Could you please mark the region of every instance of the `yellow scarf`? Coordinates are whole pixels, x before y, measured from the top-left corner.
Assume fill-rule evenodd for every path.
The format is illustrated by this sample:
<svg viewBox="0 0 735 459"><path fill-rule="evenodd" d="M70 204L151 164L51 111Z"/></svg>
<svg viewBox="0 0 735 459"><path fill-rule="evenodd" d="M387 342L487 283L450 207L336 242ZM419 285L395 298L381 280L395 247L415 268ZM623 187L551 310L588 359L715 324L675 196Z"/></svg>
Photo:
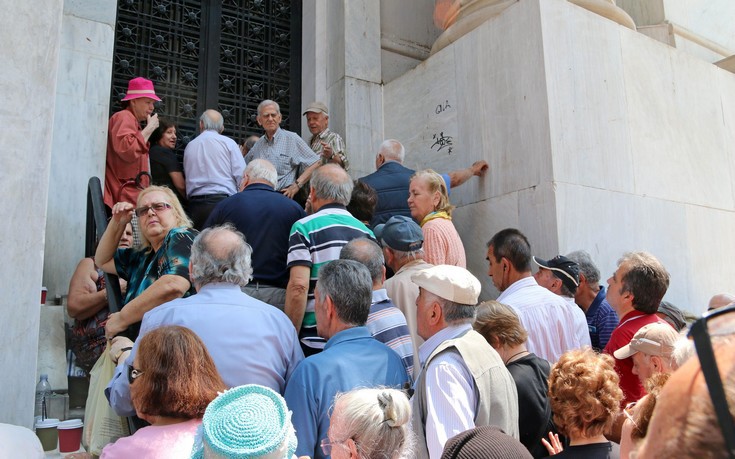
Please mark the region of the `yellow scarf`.
<svg viewBox="0 0 735 459"><path fill-rule="evenodd" d="M436 211L429 214L421 221L420 225L422 228L424 224L429 221L434 219L441 218L446 219L451 221L451 217L446 211L442 211L436 212Z"/></svg>

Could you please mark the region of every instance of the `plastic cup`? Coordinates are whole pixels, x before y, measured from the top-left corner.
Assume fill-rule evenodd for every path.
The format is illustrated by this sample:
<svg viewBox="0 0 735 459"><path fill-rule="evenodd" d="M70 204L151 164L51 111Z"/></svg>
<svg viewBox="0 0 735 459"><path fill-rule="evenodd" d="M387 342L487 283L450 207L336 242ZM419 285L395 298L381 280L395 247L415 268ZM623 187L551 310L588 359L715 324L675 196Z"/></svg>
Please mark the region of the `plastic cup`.
<svg viewBox="0 0 735 459"><path fill-rule="evenodd" d="M60 422L57 427L59 444L59 452L64 453L75 452L79 450L80 446L83 428L83 422L78 419L69 420Z"/></svg>
<svg viewBox="0 0 735 459"><path fill-rule="evenodd" d="M44 451L51 451L57 449L58 435L57 427L59 424L59 419L47 419L42 421L38 421L36 424L36 434L40 440Z"/></svg>
<svg viewBox="0 0 735 459"><path fill-rule="evenodd" d="M46 304L47 294L48 291L46 287L44 285L41 290L41 304L44 305Z"/></svg>

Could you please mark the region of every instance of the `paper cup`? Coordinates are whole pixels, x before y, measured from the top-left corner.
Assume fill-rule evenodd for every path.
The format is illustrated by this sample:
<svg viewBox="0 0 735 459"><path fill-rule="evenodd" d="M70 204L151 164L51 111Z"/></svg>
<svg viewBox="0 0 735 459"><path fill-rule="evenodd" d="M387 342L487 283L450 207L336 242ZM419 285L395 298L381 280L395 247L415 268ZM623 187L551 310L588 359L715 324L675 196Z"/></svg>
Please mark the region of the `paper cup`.
<svg viewBox="0 0 735 459"><path fill-rule="evenodd" d="M44 285L41 290L41 304L44 305L46 304L47 294L48 291L46 287Z"/></svg>
<svg viewBox="0 0 735 459"><path fill-rule="evenodd" d="M80 445L83 428L83 421L76 419L64 421L59 423L57 428L58 432L59 448L59 452L62 453L76 452L80 449Z"/></svg>
<svg viewBox="0 0 735 459"><path fill-rule="evenodd" d="M47 419L42 421L38 421L36 424L36 433L42 444L44 451L51 451L57 449L58 435L57 427L59 424L59 419Z"/></svg>

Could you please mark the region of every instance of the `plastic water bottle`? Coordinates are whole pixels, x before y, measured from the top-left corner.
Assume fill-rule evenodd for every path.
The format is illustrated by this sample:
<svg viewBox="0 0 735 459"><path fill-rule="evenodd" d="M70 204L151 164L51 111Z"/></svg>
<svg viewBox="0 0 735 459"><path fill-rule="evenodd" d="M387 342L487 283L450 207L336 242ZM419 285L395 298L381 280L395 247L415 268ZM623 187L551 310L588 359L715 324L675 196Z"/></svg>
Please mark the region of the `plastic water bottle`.
<svg viewBox="0 0 735 459"><path fill-rule="evenodd" d="M51 387L48 381L48 374L41 374L40 379L36 387L35 406L34 416L36 420L47 418L47 400L51 393Z"/></svg>

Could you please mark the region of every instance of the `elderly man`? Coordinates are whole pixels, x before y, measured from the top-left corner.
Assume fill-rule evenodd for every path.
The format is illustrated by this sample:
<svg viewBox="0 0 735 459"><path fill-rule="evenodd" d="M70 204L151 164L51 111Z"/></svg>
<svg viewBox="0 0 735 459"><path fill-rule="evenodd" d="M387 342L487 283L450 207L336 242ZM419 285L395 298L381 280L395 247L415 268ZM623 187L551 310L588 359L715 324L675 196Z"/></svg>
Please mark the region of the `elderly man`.
<svg viewBox="0 0 735 459"><path fill-rule="evenodd" d="M392 349L400 356L410 378L413 378L414 358L413 344L404 314L393 303L389 297L383 285L386 273L382 251L378 244L366 238L359 238L351 241L343 247L340 253L340 259L344 259L356 261L366 266L371 276L373 289L370 311L366 325L372 336Z"/></svg>
<svg viewBox="0 0 735 459"><path fill-rule="evenodd" d="M407 201L409 191L410 179L416 171L402 165L405 158L405 150L402 144L396 140L390 139L384 141L381 145L375 159L376 172L361 178L359 180L371 186L378 193L378 201L373 218L370 223L371 227L384 223L393 215L411 216ZM486 161L476 161L472 166L465 169L456 170L443 175L448 191L453 187L459 186L474 176L484 176L489 167Z"/></svg>
<svg viewBox="0 0 735 459"><path fill-rule="evenodd" d="M242 178L242 191L220 202L210 216L205 226L214 226L228 222L245 235L246 239L254 249L253 258L253 278L243 290L246 294L284 310L286 290L289 277L286 261L289 248L288 241L292 225L307 214L296 202L275 191L277 175L274 165L264 159L257 159L248 163Z"/></svg>
<svg viewBox="0 0 735 459"><path fill-rule="evenodd" d="M186 190L189 203L188 212L196 229L201 230L214 207L221 201L237 192L245 166L245 162L236 142L221 134L224 130L223 116L215 110L206 110L201 116L199 122L199 129L201 133L186 146L184 154L184 167L186 182Z"/></svg>
<svg viewBox="0 0 735 459"><path fill-rule="evenodd" d="M651 323L640 328L635 334L629 343L613 353L615 358L620 360L631 358L633 363L632 372L642 384L655 373L672 373L676 367L673 357L676 343L680 336L669 324L659 323Z"/></svg>
<svg viewBox="0 0 735 459"><path fill-rule="evenodd" d="M592 348L599 352L603 350L607 344L613 331L619 322L619 318L606 299L606 289L599 284L600 278L600 272L588 252L580 250L567 254L567 258L577 263L579 267L579 285L574 296L576 303L585 313L589 330Z"/></svg>
<svg viewBox="0 0 735 459"><path fill-rule="evenodd" d="M510 228L496 233L487 244L488 273L494 285L501 293L497 301L512 306L529 335L528 350L552 363L556 362L562 354L568 350L590 345L590 338L586 321L583 313L580 308L539 285L531 272L531 247L526 237L519 230Z"/></svg>
<svg viewBox="0 0 735 459"><path fill-rule="evenodd" d="M133 363L138 341L151 330L166 325L179 325L192 329L204 342L225 384L230 387L246 384L261 384L282 394L292 373L303 358L296 334L290 322L282 312L241 292L240 287L244 286L251 274L251 250L241 234L230 226L207 228L194 240L190 262L191 279L198 293L187 298L175 300L157 307L145 314L138 339L134 345L126 338L115 338L111 351L112 357L120 362L106 391L111 405L120 416L129 416L136 413L130 399L128 371Z"/></svg>
<svg viewBox="0 0 735 459"><path fill-rule="evenodd" d="M345 144L341 136L328 128L329 118L328 110L325 104L321 102L316 101L311 103L303 114L307 119L307 125L312 135L310 142L310 146L315 153L320 155L322 164L334 163L341 166L346 170L349 170L349 163L345 153Z"/></svg>
<svg viewBox="0 0 735 459"><path fill-rule="evenodd" d="M450 265L438 265L416 273L412 277L420 292L416 302L419 335L426 340L419 350L421 368L414 386L415 392L412 399L413 429L417 436L416 458L440 458L446 441L462 432L478 426L495 425L511 436L518 438L518 401L515 383L499 355L481 335L472 329L481 283L466 269Z"/></svg>
<svg viewBox="0 0 735 459"><path fill-rule="evenodd" d="M645 325L658 322L666 323L656 315L660 302L669 287L669 275L661 263L651 254L644 252L626 253L619 261L617 269L608 282L607 299L620 318L620 323L613 332L604 352L614 356L616 351L629 343L637 331ZM633 362L631 358L615 359L615 368L620 377L620 385L624 395L623 405L641 398L646 393L639 379L633 372Z"/></svg>
<svg viewBox="0 0 735 459"><path fill-rule="evenodd" d="M400 358L393 350L373 338L365 325L370 310L372 283L367 268L358 262L347 260L336 260L326 264L320 271L316 289L316 309L318 335L327 340L323 352L306 358L296 370L288 383L284 397L292 413L292 420L298 440L297 455L322 459L330 456L322 451L320 444L327 436L329 428L329 415L336 394L360 387L365 388L383 386L398 388L408 382L408 375Z"/></svg>
<svg viewBox="0 0 735 459"><path fill-rule="evenodd" d="M360 237L373 237L372 232L345 209L350 200L353 186L352 180L342 167L332 164L328 164L317 169L312 177L309 198L314 213L296 222L291 229L287 266L289 270L289 281L287 287L285 311L304 340L306 354L314 352L322 345L316 335L316 318L314 312L314 288L320 267L327 262L338 259L341 248L351 240Z"/></svg>
<svg viewBox="0 0 735 459"><path fill-rule="evenodd" d="M708 306L708 311L712 311L712 310L727 306L731 304L735 303L735 296L731 294L727 293L722 293L714 295L709 301Z"/></svg>
<svg viewBox="0 0 735 459"><path fill-rule="evenodd" d="M247 161L260 158L268 160L275 165L278 173L278 181L277 190L292 199L302 187L308 182L313 171L320 165L319 158L297 134L280 128L282 117L279 105L271 100L264 100L258 105L257 123L264 128L265 134L254 145L245 157Z"/></svg>
<svg viewBox="0 0 735 459"><path fill-rule="evenodd" d="M115 113L109 120L105 175L104 202L109 210L116 202L126 202L136 205L140 188L133 183L140 173L149 173L149 148L148 139L157 128L159 123L157 114L153 114L155 101L162 101L155 93L152 81L139 77L129 81L127 93L122 100L123 109ZM146 126L141 130L140 124L146 120ZM149 184L144 181L143 185Z"/></svg>
<svg viewBox="0 0 735 459"><path fill-rule="evenodd" d="M419 294L419 288L411 279L411 275L433 266L423 260L423 234L421 228L412 218L404 216L393 216L384 224L378 225L375 229L375 234L382 246L386 265L394 271L394 276L385 281L385 287L388 295L405 315L414 345L414 355L418 355L418 348L424 341L418 334L416 319L416 300Z"/></svg>

